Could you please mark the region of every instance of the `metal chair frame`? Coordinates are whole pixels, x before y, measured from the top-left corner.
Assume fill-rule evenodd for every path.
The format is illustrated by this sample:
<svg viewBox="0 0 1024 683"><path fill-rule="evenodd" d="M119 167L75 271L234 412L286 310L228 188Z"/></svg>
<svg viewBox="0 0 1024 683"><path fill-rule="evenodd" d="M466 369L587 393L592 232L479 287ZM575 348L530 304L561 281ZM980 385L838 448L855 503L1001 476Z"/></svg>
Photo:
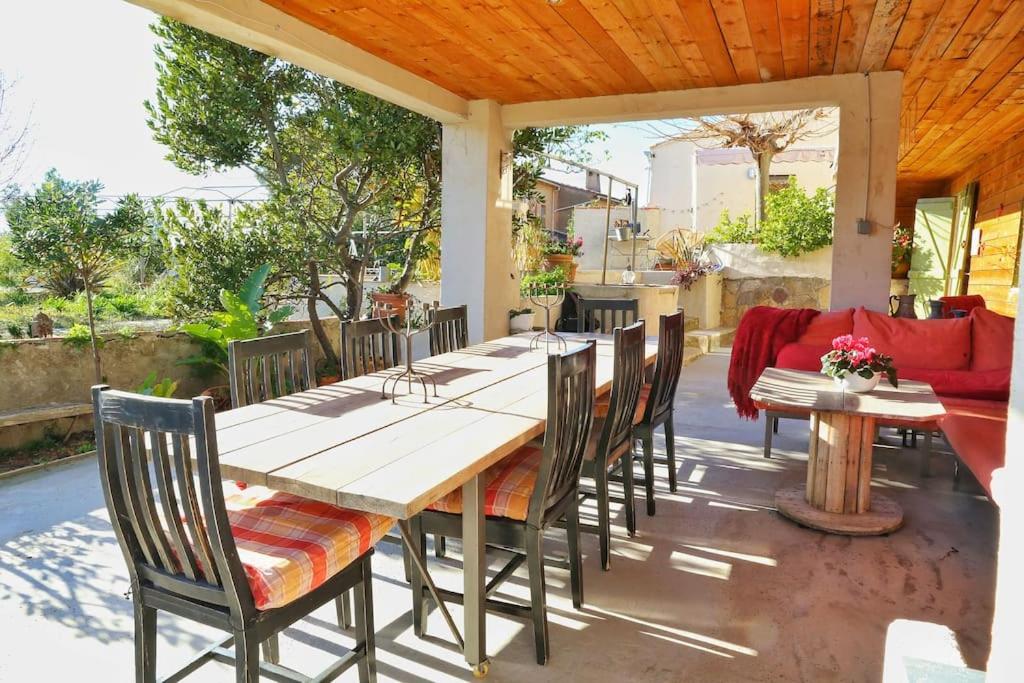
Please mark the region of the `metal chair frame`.
<svg viewBox="0 0 1024 683"><path fill-rule="evenodd" d="M579 543L579 481L582 464L593 421L596 354L596 346L592 342L563 354L552 354L548 360L548 407L542 459L525 521L488 517L485 523L485 535L489 545L512 553L512 560L486 585L486 604L489 609L520 617L532 617L537 661L542 665L548 660L549 646L542 540L545 530L553 526L562 518L566 519L573 604L578 609L583 603L582 560ZM426 510L412 519L411 539L421 561L425 562L425 533L462 538L462 515ZM530 607L495 599L490 596L525 561L528 567L531 598ZM413 574L413 620L415 633L422 637L425 633L425 610L428 593L419 574ZM437 589L440 599L462 604L463 596L458 593Z"/></svg>
<svg viewBox="0 0 1024 683"><path fill-rule="evenodd" d="M135 667L137 683L155 682L157 613L161 610L228 632L230 637L207 648L183 668L164 680L177 682L212 658L234 663L238 683L255 683L261 674L287 681L330 680L355 664L362 682L375 680L375 659L370 560L372 549L307 594L282 607L258 611L237 550L227 514L221 481L212 398L202 397L189 400L164 399L111 390L103 384L92 388L96 439L102 487L110 519L130 575L135 623ZM266 648L269 662L260 662L259 646L290 625L351 588L355 593L356 647L312 680L276 663L276 648ZM195 438L194 462L189 438Z"/></svg>

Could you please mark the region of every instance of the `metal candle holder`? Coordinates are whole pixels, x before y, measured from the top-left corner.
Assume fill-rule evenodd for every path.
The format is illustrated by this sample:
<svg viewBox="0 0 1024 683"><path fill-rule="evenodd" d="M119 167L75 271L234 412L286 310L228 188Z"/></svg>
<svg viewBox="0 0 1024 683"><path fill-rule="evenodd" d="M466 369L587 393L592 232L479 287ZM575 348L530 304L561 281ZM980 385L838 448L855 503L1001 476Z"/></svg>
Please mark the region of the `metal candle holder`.
<svg viewBox="0 0 1024 683"><path fill-rule="evenodd" d="M429 314L438 310L438 303L434 302L433 306L423 304L424 325L414 329L412 325L412 316L407 311L404 328L395 314L393 307L386 304L381 306L378 310L378 316L385 328L394 334L403 337L405 341L405 368L399 372L394 373L385 379L382 385L381 399L386 399L388 382L393 381L391 392L392 403L396 402L397 387L402 379L406 379L408 384L408 394L412 393L413 382L417 381L422 385L424 394L424 403L428 403L427 382L433 387L434 398L438 396L436 383L432 377L416 370L413 364L413 357L412 342L414 336L428 330L435 324L436 317Z"/></svg>
<svg viewBox="0 0 1024 683"><path fill-rule="evenodd" d="M551 309L564 303L567 288L563 285L541 285L528 288L526 294L532 304L545 310L545 323L544 330L532 337L530 343L530 350L539 349L543 340L545 351L550 354L550 346L553 340L556 346L556 352L567 349L567 343L565 338L553 331L550 318Z"/></svg>

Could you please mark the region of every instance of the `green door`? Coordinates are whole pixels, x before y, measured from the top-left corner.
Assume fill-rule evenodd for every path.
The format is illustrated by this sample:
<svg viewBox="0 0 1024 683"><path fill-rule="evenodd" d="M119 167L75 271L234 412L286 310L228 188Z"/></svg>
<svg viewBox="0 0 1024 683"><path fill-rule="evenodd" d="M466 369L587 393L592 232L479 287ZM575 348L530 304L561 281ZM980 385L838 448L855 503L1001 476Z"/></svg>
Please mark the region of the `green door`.
<svg viewBox="0 0 1024 683"><path fill-rule="evenodd" d="M928 317L929 312L928 300L945 295L950 273L949 267L951 234L955 200L951 197L919 199L916 206L912 257L909 278L909 292L917 295L917 312L920 318Z"/></svg>

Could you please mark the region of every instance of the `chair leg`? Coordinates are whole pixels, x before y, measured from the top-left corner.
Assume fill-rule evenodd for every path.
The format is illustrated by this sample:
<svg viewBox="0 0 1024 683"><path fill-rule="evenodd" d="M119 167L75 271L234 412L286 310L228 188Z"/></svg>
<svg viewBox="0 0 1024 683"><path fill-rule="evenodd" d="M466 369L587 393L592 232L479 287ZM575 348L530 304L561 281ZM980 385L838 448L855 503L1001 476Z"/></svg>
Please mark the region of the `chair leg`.
<svg viewBox="0 0 1024 683"><path fill-rule="evenodd" d="M135 628L135 677L137 683L156 683L156 627L157 613L155 609L143 606L138 598L134 602Z"/></svg>
<svg viewBox="0 0 1024 683"><path fill-rule="evenodd" d="M258 683L260 675L260 663L259 654L260 648L255 636L252 632L236 631L234 635L236 678L236 683Z"/></svg>
<svg viewBox="0 0 1024 683"><path fill-rule="evenodd" d="M772 418L766 415L765 418L765 425L764 446L763 457L767 459L771 458L772 445L774 432L773 429L773 421L777 418Z"/></svg>
<svg viewBox="0 0 1024 683"><path fill-rule="evenodd" d="M575 609L581 609L583 601L583 590L582 559L580 545L580 521L579 504L578 499L570 505L566 513L566 527L569 557L572 600Z"/></svg>
<svg viewBox="0 0 1024 683"><path fill-rule="evenodd" d="M363 561L363 576L360 585L353 590L355 613L355 628L357 645L363 645L364 653L357 664L360 683L376 683L375 636L373 613L372 586L372 572L370 558L366 557Z"/></svg>
<svg viewBox="0 0 1024 683"><path fill-rule="evenodd" d="M772 418L772 426L773 434L777 435L779 432L779 418L775 417L776 418Z"/></svg>
<svg viewBox="0 0 1024 683"><path fill-rule="evenodd" d="M636 532L635 497L634 489L633 454L632 447L620 460L622 472L624 495L624 502L627 532L630 537L635 536Z"/></svg>
<svg viewBox="0 0 1024 683"><path fill-rule="evenodd" d="M352 605L350 592L346 591L336 599L336 607L338 624L341 629L345 630L351 628L353 622L352 615Z"/></svg>
<svg viewBox="0 0 1024 683"><path fill-rule="evenodd" d="M425 615L426 602L423 595L424 587L423 579L418 571L411 571L411 585L413 601L413 621L414 633L419 637L424 637L426 624ZM426 555L424 545L424 535L422 531L422 522L417 516L411 520L411 540L415 546L413 550L426 566Z"/></svg>
<svg viewBox="0 0 1024 683"><path fill-rule="evenodd" d="M647 516L654 516L656 508L654 493L654 471L653 430L651 431L646 431L641 439L643 447L643 456L644 476Z"/></svg>
<svg viewBox="0 0 1024 683"><path fill-rule="evenodd" d="M602 569L607 572L610 568L610 506L607 470L597 465L595 475L595 485L596 483L599 532L600 555Z"/></svg>
<svg viewBox="0 0 1024 683"><path fill-rule="evenodd" d="M543 549L543 536L542 531L528 527L526 533L527 556L531 601L531 606L537 663L543 665L547 662L549 644L547 623L544 566Z"/></svg>
<svg viewBox="0 0 1024 683"><path fill-rule="evenodd" d="M434 534L434 548L435 558L442 559L446 557L446 540L444 536Z"/></svg>
<svg viewBox="0 0 1024 683"><path fill-rule="evenodd" d="M275 634L269 637L261 643L261 647L264 659L269 662L276 664L280 662L279 634Z"/></svg>
<svg viewBox="0 0 1024 683"><path fill-rule="evenodd" d="M664 425L669 482L670 491L674 494L677 490L677 467L675 455L674 430L673 419L674 421L674 414L670 412L667 420Z"/></svg>

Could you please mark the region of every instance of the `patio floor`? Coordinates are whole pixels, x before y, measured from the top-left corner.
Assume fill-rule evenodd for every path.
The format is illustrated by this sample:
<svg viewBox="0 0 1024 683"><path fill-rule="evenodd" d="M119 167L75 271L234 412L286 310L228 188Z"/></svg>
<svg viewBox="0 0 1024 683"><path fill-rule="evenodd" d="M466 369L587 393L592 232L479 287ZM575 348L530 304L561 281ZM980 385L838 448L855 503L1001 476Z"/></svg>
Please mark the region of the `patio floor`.
<svg viewBox="0 0 1024 683"><path fill-rule="evenodd" d="M677 401L677 454L680 458L679 493L668 494L664 467L658 470L658 516L639 515L637 538L626 539L621 512L615 519L611 572L598 570L596 537L584 536L585 604L582 612L571 609L567 570L548 569L552 657L546 668L535 665L530 625L498 615L488 616L488 649L492 659L491 680L694 681L881 681L885 653L921 653L902 634L932 633L927 623L950 628L967 666L982 669L988 654L993 600L997 513L980 497L952 490L949 458L935 458L931 479L918 480L916 455L895 449L876 449L875 482L905 507L906 527L889 537L851 539L803 529L779 517L771 508L774 490L803 480L807 447L806 422L783 422L774 460L761 458L762 424L737 420L723 388L728 352L713 352L684 369ZM0 681L132 680L132 606L123 561L107 520L93 460L0 482L0 620L5 638L0 653ZM373 560L379 680L412 681L472 680L438 612L432 611L426 641L412 635L409 599L397 547L382 544ZM313 674L351 640L334 628L334 607L330 604L283 634L282 663ZM158 672L165 676L213 638L212 630L162 614L159 624ZM188 680L223 681L232 676L226 666L210 663ZM457 589L461 575L433 561L438 584ZM518 575L506 584L505 593L526 597L526 577ZM939 637L924 643L941 660ZM553 537L548 553L561 554L565 545ZM341 680L357 680L354 669Z"/></svg>

